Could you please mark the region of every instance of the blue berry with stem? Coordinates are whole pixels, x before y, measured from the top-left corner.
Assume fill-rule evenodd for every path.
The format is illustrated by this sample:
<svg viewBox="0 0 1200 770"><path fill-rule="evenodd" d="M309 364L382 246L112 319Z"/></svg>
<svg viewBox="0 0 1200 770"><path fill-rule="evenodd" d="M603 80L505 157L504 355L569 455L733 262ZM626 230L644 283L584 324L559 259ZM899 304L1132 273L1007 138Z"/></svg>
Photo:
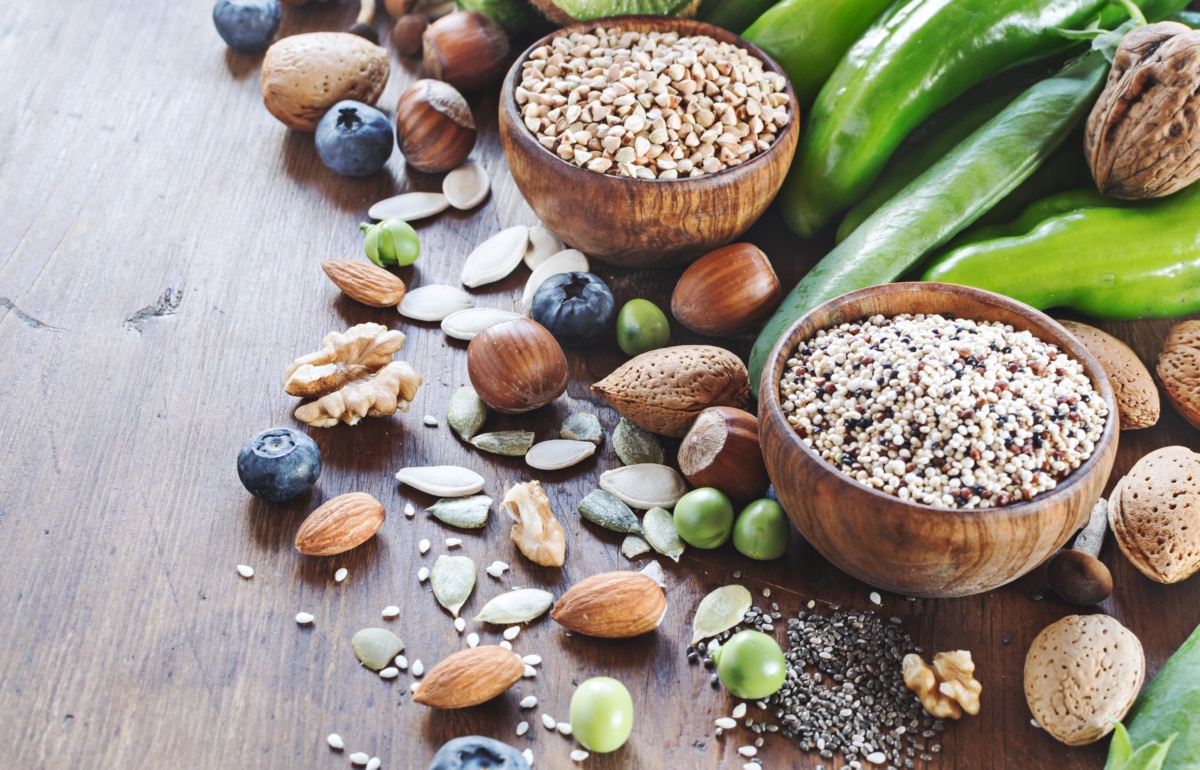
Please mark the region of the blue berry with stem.
<svg viewBox="0 0 1200 770"><path fill-rule="evenodd" d="M273 502L281 502L295 498L312 488L320 475L322 466L319 447L307 434L288 428L270 428L252 437L242 446L237 459L237 468L240 480L251 495Z"/></svg>
<svg viewBox="0 0 1200 770"><path fill-rule="evenodd" d="M320 120L315 130L315 143L318 154L326 166L338 174L356 177L368 176L382 169L392 153L395 142L394 132L390 120L379 110L369 105L351 100L344 100L334 105Z"/></svg>
<svg viewBox="0 0 1200 770"><path fill-rule="evenodd" d="M282 15L279 0L217 0L213 9L213 20L219 34L229 47L240 52L255 52L262 51L269 47L279 27Z"/></svg>

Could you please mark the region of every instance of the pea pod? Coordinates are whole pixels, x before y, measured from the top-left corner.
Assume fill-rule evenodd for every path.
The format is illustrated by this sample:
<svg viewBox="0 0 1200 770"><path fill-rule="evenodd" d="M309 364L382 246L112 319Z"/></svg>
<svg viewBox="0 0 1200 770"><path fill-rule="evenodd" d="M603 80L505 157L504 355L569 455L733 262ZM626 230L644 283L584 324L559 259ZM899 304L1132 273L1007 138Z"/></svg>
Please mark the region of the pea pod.
<svg viewBox="0 0 1200 770"><path fill-rule="evenodd" d="M781 192L782 212L788 225L802 236L813 236L837 213L858 201L876 179L901 141L932 113L986 78L1022 63L1042 58L1069 47L1070 42L1058 30L1084 28L1097 19L1112 25L1125 15L1124 9L1108 5L1107 0L901 0L888 8L845 54L816 98L790 174ZM1136 3L1151 20L1185 7L1187 0L1142 0Z"/></svg>
<svg viewBox="0 0 1200 770"><path fill-rule="evenodd" d="M768 354L776 342L796 320L819 304L849 291L895 280L927 254L967 226L1029 176L1055 150L1090 108L1110 65L1102 52L1094 49L1066 66L1055 76L1036 83L864 221L847 239L833 249L798 283L767 322L751 350L748 364L751 384L757 389Z"/></svg>
<svg viewBox="0 0 1200 770"><path fill-rule="evenodd" d="M775 0L702 0L696 13L696 18L734 32L742 32L757 18L775 4Z"/></svg>
<svg viewBox="0 0 1200 770"><path fill-rule="evenodd" d="M1025 234L966 244L942 255L924 272L922 279L970 285L1004 294L1038 308L1067 307L1094 317L1108 319L1168 318L1200 310L1200 186L1194 185L1176 194L1141 206L1110 205L1079 208L1047 218Z"/></svg>

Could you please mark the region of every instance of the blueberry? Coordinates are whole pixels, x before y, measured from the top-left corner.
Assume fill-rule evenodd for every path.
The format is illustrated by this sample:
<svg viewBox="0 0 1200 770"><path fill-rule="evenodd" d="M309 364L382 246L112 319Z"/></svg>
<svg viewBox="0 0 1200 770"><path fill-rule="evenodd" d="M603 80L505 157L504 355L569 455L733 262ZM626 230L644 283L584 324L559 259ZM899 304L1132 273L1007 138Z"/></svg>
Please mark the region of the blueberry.
<svg viewBox="0 0 1200 770"><path fill-rule="evenodd" d="M315 134L316 149L325 165L338 174L359 177L374 173L383 168L392 152L395 141L391 122L383 113L369 105L351 100L344 100L334 105L319 121Z"/></svg>
<svg viewBox="0 0 1200 770"><path fill-rule="evenodd" d="M443 745L435 755L428 770L530 770L530 766L521 753L510 745L486 736L467 736L454 739Z"/></svg>
<svg viewBox="0 0 1200 770"><path fill-rule="evenodd" d="M545 280L534 294L531 306L531 317L546 328L564 346L582 346L600 342L613 324L615 302L609 287L596 275L586 272L571 272L554 275Z"/></svg>
<svg viewBox="0 0 1200 770"><path fill-rule="evenodd" d="M229 47L241 52L253 52L262 51L269 47L278 29L281 19L281 8L279 0L217 0L213 10L213 20L218 32Z"/></svg>
<svg viewBox="0 0 1200 770"><path fill-rule="evenodd" d="M254 496L274 502L286 501L301 495L312 487L321 473L320 451L316 443L306 434L287 428L272 428L256 435L247 441L240 450L237 461L238 474L244 486Z"/></svg>

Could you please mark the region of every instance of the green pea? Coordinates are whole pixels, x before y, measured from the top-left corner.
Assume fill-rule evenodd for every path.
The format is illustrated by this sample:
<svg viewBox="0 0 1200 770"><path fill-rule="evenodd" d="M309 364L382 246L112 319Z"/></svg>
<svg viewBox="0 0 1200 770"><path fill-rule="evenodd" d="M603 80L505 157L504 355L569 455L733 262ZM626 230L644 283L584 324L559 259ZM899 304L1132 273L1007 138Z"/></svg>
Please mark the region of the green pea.
<svg viewBox="0 0 1200 770"><path fill-rule="evenodd" d="M391 266L407 266L413 264L420 254L420 243L416 232L407 222L397 219L387 219L372 225L364 223L359 228L365 233L364 244L365 253L372 262L382 267Z"/></svg>
<svg viewBox="0 0 1200 770"><path fill-rule="evenodd" d="M734 524L734 511L732 503L725 494L712 487L703 487L688 492L679 499L673 511L675 525L680 538L690 545L703 549L714 549L725 543L729 538Z"/></svg>
<svg viewBox="0 0 1200 770"><path fill-rule="evenodd" d="M760 631L745 630L733 635L712 654L720 681L730 693L739 698L750 700L760 700L777 692L782 686L786 677L786 659L777 642L770 636Z"/></svg>
<svg viewBox="0 0 1200 770"><path fill-rule="evenodd" d="M621 309L617 317L617 339L620 349L628 355L633 356L652 350L666 346L670 336L669 324L665 315L660 308L648 300L639 298L628 301Z"/></svg>
<svg viewBox="0 0 1200 770"><path fill-rule="evenodd" d="M787 552L790 528L786 514L780 505L774 500L764 498L755 501L746 506L739 515L735 523L732 535L734 546L739 552L750 558L758 560L773 560L781 557Z"/></svg>
<svg viewBox="0 0 1200 770"><path fill-rule="evenodd" d="M629 692L621 682L611 677L593 677L581 683L570 700L569 717L573 735L588 750L597 753L606 753L614 751L624 745L632 732L634 715L632 699Z"/></svg>

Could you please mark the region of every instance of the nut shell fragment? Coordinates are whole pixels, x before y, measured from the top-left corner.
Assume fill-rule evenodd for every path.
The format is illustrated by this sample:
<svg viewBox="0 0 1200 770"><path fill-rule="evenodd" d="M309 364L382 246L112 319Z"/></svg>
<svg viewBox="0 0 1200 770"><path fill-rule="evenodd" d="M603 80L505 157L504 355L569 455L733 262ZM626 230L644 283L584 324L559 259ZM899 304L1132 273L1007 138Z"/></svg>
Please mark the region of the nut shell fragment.
<svg viewBox="0 0 1200 770"><path fill-rule="evenodd" d="M569 630L581 634L604 638L626 638L648 633L658 627L666 613L667 602L661 586L648 576L632 571L613 571L592 576L573 585L556 603L551 611L551 618Z"/></svg>
<svg viewBox="0 0 1200 770"><path fill-rule="evenodd" d="M509 536L524 555L535 563L544 566L562 566L565 560L565 532L555 517L548 497L537 480L514 485L507 490L502 502L502 507L515 521Z"/></svg>
<svg viewBox="0 0 1200 770"><path fill-rule="evenodd" d="M501 694L521 679L525 666L518 655L497 645L485 645L459 651L447 657L428 670L413 698L415 702L436 708L448 709L463 708L483 703Z"/></svg>

